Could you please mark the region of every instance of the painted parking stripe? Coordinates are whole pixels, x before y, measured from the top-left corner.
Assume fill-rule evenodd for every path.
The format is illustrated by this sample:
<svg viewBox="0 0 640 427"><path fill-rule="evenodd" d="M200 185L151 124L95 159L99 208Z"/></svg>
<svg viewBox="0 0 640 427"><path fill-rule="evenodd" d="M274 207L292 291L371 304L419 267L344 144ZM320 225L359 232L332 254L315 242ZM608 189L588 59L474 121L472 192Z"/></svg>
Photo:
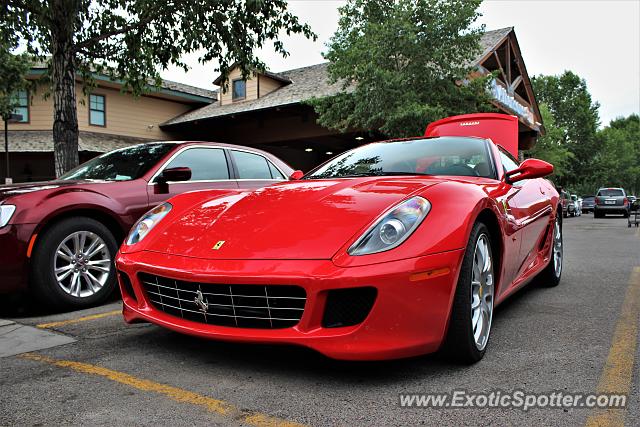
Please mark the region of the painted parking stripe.
<svg viewBox="0 0 640 427"><path fill-rule="evenodd" d="M637 350L638 325L640 314L640 267L635 267L632 272L628 287L614 334L610 349L598 386L598 393L616 393L629 395L632 381L635 355ZM596 410L587 418L586 427L607 426L624 426L626 411L619 409L608 409L606 410Z"/></svg>
<svg viewBox="0 0 640 427"><path fill-rule="evenodd" d="M45 329L50 328L54 328L71 324L79 323L117 315L122 314L122 309L91 315L78 318L71 319L53 322L40 324L36 325L37 328Z"/></svg>
<svg viewBox="0 0 640 427"><path fill-rule="evenodd" d="M136 377L132 375L86 363L56 359L34 353L21 354L22 358L68 369L87 374L106 378L110 380L139 390L164 396L176 402L198 406L210 412L256 427L304 427L304 425L257 412L248 412L226 402L176 387Z"/></svg>

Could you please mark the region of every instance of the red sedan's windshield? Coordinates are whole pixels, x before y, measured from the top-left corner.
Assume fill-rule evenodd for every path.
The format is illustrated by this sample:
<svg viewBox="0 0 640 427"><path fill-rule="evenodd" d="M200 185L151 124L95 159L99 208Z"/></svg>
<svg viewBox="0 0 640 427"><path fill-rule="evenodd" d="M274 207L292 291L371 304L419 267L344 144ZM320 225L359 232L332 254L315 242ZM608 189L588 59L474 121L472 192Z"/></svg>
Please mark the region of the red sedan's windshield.
<svg viewBox="0 0 640 427"><path fill-rule="evenodd" d="M397 175L438 175L494 177L486 141L482 139L461 137L439 137L435 138L389 141L369 144L344 153L310 172L305 178L310 179L341 178L359 176Z"/></svg>
<svg viewBox="0 0 640 427"><path fill-rule="evenodd" d="M150 143L133 146L110 152L86 162L78 167L63 175L58 179L65 180L93 180L124 181L136 179L141 177L163 157L175 147L175 144L165 143Z"/></svg>

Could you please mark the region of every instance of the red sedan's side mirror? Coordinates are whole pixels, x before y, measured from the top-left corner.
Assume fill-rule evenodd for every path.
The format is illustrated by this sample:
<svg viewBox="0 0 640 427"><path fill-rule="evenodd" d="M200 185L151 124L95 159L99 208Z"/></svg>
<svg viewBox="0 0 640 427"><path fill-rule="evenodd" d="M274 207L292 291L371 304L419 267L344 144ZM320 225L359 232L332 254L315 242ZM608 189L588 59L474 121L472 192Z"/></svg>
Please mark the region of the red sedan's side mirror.
<svg viewBox="0 0 640 427"><path fill-rule="evenodd" d="M519 181L547 176L553 173L554 168L551 164L541 160L532 158L523 161L518 168L506 173L506 181L509 183L514 183Z"/></svg>
<svg viewBox="0 0 640 427"><path fill-rule="evenodd" d="M155 194L169 194L169 187L168 182L176 182L189 181L192 176L192 172L190 168L186 167L176 167L165 169L156 179L156 185Z"/></svg>
<svg viewBox="0 0 640 427"><path fill-rule="evenodd" d="M304 175L304 173L303 172L299 170L296 170L288 177L292 180L300 180Z"/></svg>
<svg viewBox="0 0 640 427"><path fill-rule="evenodd" d="M163 171L159 178L160 178L166 182L174 182L187 181L191 179L192 173L191 169L188 167L176 167L172 168L168 168Z"/></svg>

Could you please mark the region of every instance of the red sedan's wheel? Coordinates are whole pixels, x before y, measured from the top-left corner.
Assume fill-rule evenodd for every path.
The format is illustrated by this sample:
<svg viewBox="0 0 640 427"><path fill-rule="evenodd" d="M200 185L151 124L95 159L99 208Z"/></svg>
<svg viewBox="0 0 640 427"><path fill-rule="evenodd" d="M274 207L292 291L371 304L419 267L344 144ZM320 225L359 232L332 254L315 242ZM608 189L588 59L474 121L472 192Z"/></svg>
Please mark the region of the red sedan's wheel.
<svg viewBox="0 0 640 427"><path fill-rule="evenodd" d="M116 283L113 262L117 249L117 244L111 233L102 223L89 218L77 217L64 220L54 225L43 234L34 250L32 274L32 286L35 296L45 304L61 308L82 308L97 304L105 300L114 291Z"/></svg>
<svg viewBox="0 0 640 427"><path fill-rule="evenodd" d="M445 349L456 359L464 363L474 363L478 361L484 356L490 335L494 302L494 276L493 253L491 245L491 238L487 227L482 223L475 223L464 256L454 298L448 333L445 344Z"/></svg>

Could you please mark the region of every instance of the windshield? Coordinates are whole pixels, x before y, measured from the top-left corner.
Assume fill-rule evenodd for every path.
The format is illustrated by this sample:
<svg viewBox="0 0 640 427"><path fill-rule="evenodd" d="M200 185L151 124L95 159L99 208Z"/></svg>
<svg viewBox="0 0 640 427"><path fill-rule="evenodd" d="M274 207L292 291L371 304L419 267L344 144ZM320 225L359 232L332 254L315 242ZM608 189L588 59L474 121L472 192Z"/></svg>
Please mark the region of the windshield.
<svg viewBox="0 0 640 427"><path fill-rule="evenodd" d="M361 176L396 175L441 175L494 177L493 169L490 162L486 141L481 139L460 137L439 137L433 138L379 142L366 145L347 152L320 166L306 175L305 179L339 178Z"/></svg>
<svg viewBox="0 0 640 427"><path fill-rule="evenodd" d="M598 196L611 197L620 197L624 196L623 190L619 189L602 189L598 191Z"/></svg>
<svg viewBox="0 0 640 427"><path fill-rule="evenodd" d="M94 180L123 181L137 179L142 176L163 157L176 146L175 144L161 143L150 143L133 146L110 152L86 162L60 177L61 180Z"/></svg>

